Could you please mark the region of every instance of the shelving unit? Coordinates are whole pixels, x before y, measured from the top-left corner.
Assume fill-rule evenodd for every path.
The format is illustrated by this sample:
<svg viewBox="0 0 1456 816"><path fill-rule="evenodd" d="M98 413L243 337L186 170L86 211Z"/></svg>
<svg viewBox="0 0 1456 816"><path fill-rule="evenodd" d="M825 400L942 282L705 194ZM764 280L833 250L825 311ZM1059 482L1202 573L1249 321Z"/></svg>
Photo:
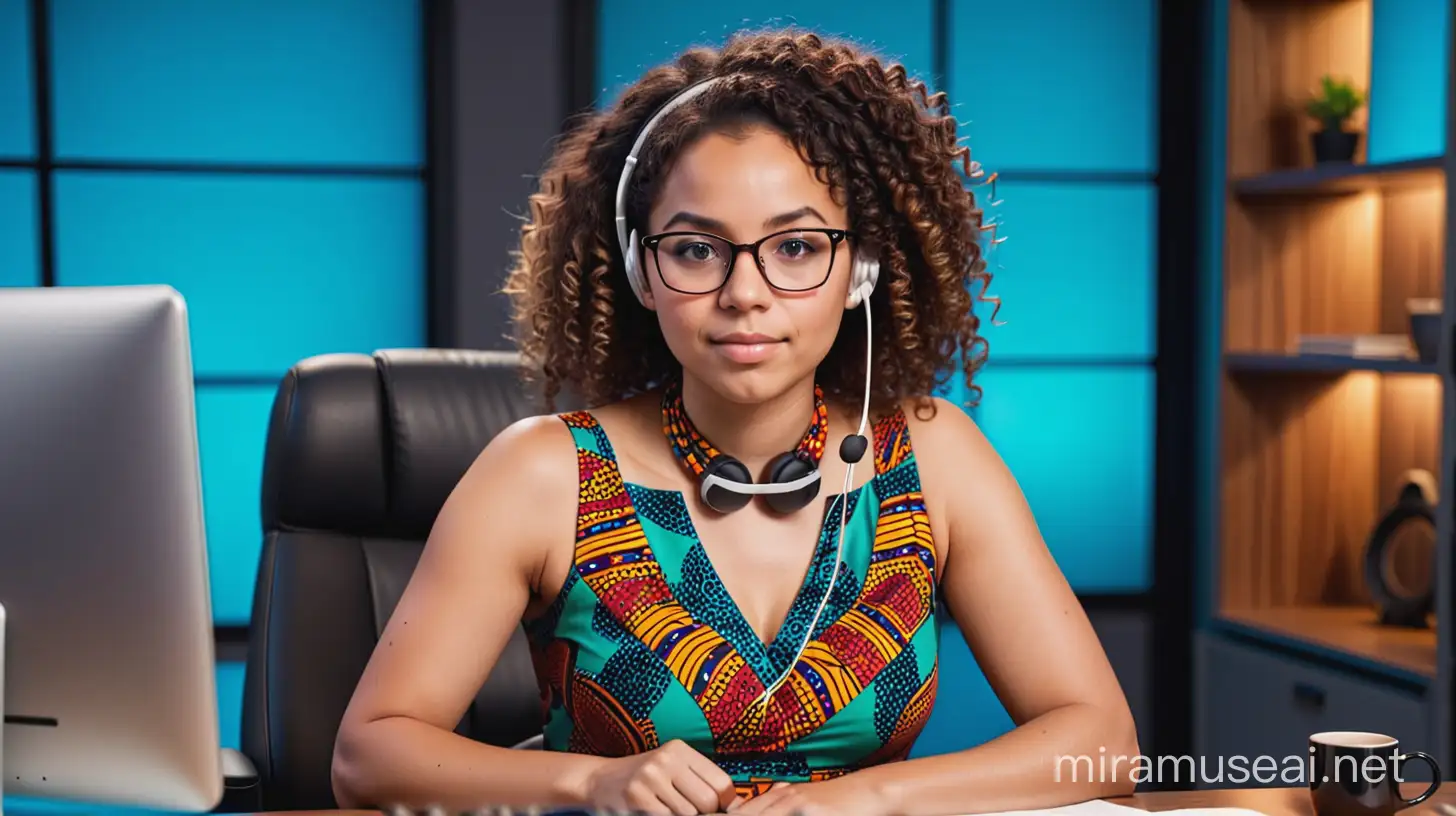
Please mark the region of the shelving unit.
<svg viewBox="0 0 1456 816"><path fill-rule="evenodd" d="M1315 354L1267 353L1262 352L1242 353L1235 352L1224 354L1224 364L1227 371L1238 374L1272 373L1277 374L1339 374L1357 371L1369 371L1391 373L1435 374L1439 371L1436 364L1413 359L1362 358L1350 356Z"/></svg>
<svg viewBox="0 0 1456 816"><path fill-rule="evenodd" d="M1261 197L1338 195L1397 187L1418 188L1441 184L1444 173L1444 158L1439 156L1387 163L1330 164L1264 172L1233 180L1232 189L1236 197L1246 201Z"/></svg>
<svg viewBox="0 0 1456 816"><path fill-rule="evenodd" d="M1447 611L1431 616L1425 629L1383 626L1365 584L1363 561L1369 537L1411 469L1425 470L1438 482L1438 524L1399 556L1393 569L1405 580L1435 582L1441 610L1448 610L1452 583L1445 554L1435 569L1436 553L1451 541L1452 476L1447 464L1453 439L1450 335L1453 302L1446 255L1451 230L1446 199L1448 164L1444 155L1386 164L1366 164L1363 137L1354 163L1315 165L1302 103L1325 73L1348 77L1363 89L1371 86L1372 0L1229 0L1223 260L1222 369L1217 408L1220 448L1213 488L1217 534L1213 542L1211 620L1199 633L1195 741L1206 757L1302 754L1309 732L1328 729L1381 731L1400 738L1403 749L1430 751L1452 772ZM1439 362L1296 353L1301 334L1408 334L1407 301L1415 297L1445 300ZM1368 134L1364 110L1351 125Z"/></svg>

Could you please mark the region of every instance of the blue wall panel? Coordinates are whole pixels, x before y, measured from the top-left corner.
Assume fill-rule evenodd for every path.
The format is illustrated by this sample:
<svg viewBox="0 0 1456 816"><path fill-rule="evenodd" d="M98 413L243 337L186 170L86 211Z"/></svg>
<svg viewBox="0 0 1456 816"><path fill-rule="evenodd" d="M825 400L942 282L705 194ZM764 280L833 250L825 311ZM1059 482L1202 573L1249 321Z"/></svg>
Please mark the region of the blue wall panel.
<svg viewBox="0 0 1456 816"><path fill-rule="evenodd" d="M51 12L56 153L63 158L84 158L416 166L423 161L421 14L418 0L255 0L232 3L199 3L192 0L50 0Z"/></svg>
<svg viewBox="0 0 1456 816"><path fill-rule="evenodd" d="M992 362L1013 359L1087 359L1150 360L1156 352L1156 187L1138 183L1006 183L997 183L999 236L1006 239L990 253L992 280L990 294L1000 296L1003 304L996 316L999 325L983 324ZM978 307L986 319L992 314L990 303Z"/></svg>
<svg viewBox="0 0 1456 816"><path fill-rule="evenodd" d="M240 749L240 730L242 697L246 666L245 662L218 662L216 676L219 713L220 740L223 747Z"/></svg>
<svg viewBox="0 0 1456 816"><path fill-rule="evenodd" d="M266 429L275 389L267 386L232 386L200 385L197 395L200 454L214 620L221 624L245 624L249 620L258 559L261 551L260 490Z"/></svg>
<svg viewBox="0 0 1456 816"><path fill-rule="evenodd" d="M58 283L69 286L169 282L188 298L199 384L197 395L201 463L215 622L229 626L248 622L261 541L259 493L266 428L278 374L302 357L324 352L422 345L425 341L424 188L419 178L60 171L54 180ZM49 0L55 148L57 159L169 163L275 164L419 169L424 159L422 0L262 0L202 4L189 0ZM33 160L35 151L28 0L0 0L0 159ZM0 169L0 286L39 284L35 177L32 171ZM216 669L222 745L239 746L244 663L223 661ZM131 814L145 811L7 796L9 812Z"/></svg>
<svg viewBox="0 0 1456 816"><path fill-rule="evenodd" d="M32 75L31 71L30 26L27 0L0 0L0 158L28 158L34 155L34 112Z"/></svg>
<svg viewBox="0 0 1456 816"><path fill-rule="evenodd" d="M701 5L673 0L600 0L598 48L598 86L603 104L614 101L624 86L636 80L647 69L674 58L678 52L689 45L721 45L733 31L795 25L826 35L849 37L889 61L902 62L910 72L929 82L931 78L932 0L902 0L892 3L846 3L841 0L735 0Z"/></svg>
<svg viewBox="0 0 1456 816"><path fill-rule="evenodd" d="M1368 161L1379 162L1436 156L1444 153L1447 97L1446 83L1451 0L1375 0L1373 10L1373 35L1370 95Z"/></svg>
<svg viewBox="0 0 1456 816"><path fill-rule="evenodd" d="M989 169L999 171L1018 169L1091 171L1154 172L1157 159L1156 65L1157 55L1155 0L960 0L950 3L949 95L973 155Z"/></svg>
<svg viewBox="0 0 1456 816"><path fill-rule="evenodd" d="M196 368L200 374L279 376L301 358L323 352L372 351L380 347L421 345L425 342L423 186L414 180L68 172L57 174L58 282L66 286L153 282L173 284L187 298L191 312Z"/></svg>
<svg viewBox="0 0 1456 816"><path fill-rule="evenodd" d="M36 205L36 184L34 171L0 169L0 286L34 286L40 283Z"/></svg>
<svg viewBox="0 0 1456 816"><path fill-rule="evenodd" d="M993 358L978 381L985 391L975 415L983 431L1018 479L1051 551L1074 589L1082 593L1142 592L1151 587L1155 410L1153 370L1146 366L1069 368L998 366Z"/></svg>

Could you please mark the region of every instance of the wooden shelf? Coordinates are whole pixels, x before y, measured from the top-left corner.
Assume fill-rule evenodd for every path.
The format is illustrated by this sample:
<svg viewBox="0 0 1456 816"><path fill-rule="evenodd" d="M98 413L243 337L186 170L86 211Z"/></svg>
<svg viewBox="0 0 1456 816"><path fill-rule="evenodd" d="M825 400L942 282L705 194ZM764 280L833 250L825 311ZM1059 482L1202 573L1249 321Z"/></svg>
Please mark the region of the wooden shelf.
<svg viewBox="0 0 1456 816"><path fill-rule="evenodd" d="M1378 623L1378 615L1372 608L1353 606L1280 607L1221 613L1221 622L1246 634L1333 655L1339 658L1367 663L1372 668L1427 679L1436 677L1437 651L1437 634L1435 629L1413 629L1383 626Z"/></svg>
<svg viewBox="0 0 1456 816"><path fill-rule="evenodd" d="M1398 359L1351 356L1343 346L1314 347L1300 338L1372 335L1412 337L1412 300L1451 301L1453 230L1448 204L1456 140L1451 133L1423 157L1383 163L1370 138L1396 125L1388 112L1372 122L1367 104L1345 122L1359 136L1351 162L1319 164L1308 102L1328 76L1369 92L1383 72L1374 71L1376 0L1228 0L1222 117L1217 288L1217 331L1221 339L1212 404L1215 449L1210 494L1206 622L1195 750L1215 756L1240 746L1282 744L1321 716L1335 723L1363 713L1394 723L1450 762L1456 746L1449 646L1451 571L1435 568L1436 554L1453 534L1448 514L1402 526L1382 570L1405 592L1433 591L1442 610L1422 629L1382 625L1366 575L1366 554L1372 534L1411 481L1433 481L1439 507L1452 502L1450 389L1456 375L1448 364L1420 360L1413 343L1397 345ZM1335 679L1343 690L1320 715L1287 698L1252 711L1226 688L1247 678L1251 688L1286 689L1302 677ZM1448 344L1449 317L1441 318L1441 341Z"/></svg>
<svg viewBox="0 0 1456 816"><path fill-rule="evenodd" d="M1232 184L1235 194L1244 198L1267 196L1311 195L1315 196L1344 194L1397 187L1427 185L1441 181L1444 171L1444 156L1436 156L1388 163L1361 163L1316 165L1304 168L1280 170L1237 179Z"/></svg>
<svg viewBox="0 0 1456 816"><path fill-rule="evenodd" d="M1370 371L1388 373L1438 374L1436 363L1428 363L1415 359L1360 358L1346 356L1310 354L1248 353L1230 353L1225 356L1225 366L1231 372L1250 373L1337 374L1355 371Z"/></svg>

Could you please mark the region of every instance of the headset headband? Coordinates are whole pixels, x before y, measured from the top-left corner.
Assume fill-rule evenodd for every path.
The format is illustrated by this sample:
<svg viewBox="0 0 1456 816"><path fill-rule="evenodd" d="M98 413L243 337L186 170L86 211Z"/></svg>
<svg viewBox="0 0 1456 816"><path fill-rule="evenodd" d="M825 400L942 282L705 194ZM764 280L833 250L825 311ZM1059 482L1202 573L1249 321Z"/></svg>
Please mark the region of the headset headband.
<svg viewBox="0 0 1456 816"><path fill-rule="evenodd" d="M628 191L631 178L638 160L638 156L646 141L649 134L663 117L717 83L724 77L713 77L690 86L673 97L658 110L642 128L625 161L619 181L616 197L616 213L615 224L620 247L624 256L635 249L629 245L626 208Z"/></svg>

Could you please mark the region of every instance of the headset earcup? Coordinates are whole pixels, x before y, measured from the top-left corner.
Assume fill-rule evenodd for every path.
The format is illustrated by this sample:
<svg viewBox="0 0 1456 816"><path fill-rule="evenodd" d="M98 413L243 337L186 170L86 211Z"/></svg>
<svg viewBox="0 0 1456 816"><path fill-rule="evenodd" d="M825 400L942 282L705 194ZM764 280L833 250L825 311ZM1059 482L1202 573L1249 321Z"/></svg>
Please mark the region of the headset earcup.
<svg viewBox="0 0 1456 816"><path fill-rule="evenodd" d="M706 466L700 480L700 495L704 503L712 509L721 513L730 513L745 507L752 495L735 491L730 488L712 483L709 478L715 476L719 480L744 484L752 484L752 479L746 467L735 458L721 454Z"/></svg>
<svg viewBox="0 0 1456 816"><path fill-rule="evenodd" d="M806 461L793 452L787 452L776 457L770 464L770 482L775 483L785 483L794 481L810 474L815 470L814 465ZM803 488L789 493L767 494L763 497L772 510L781 514L788 514L803 508L819 494L821 480L815 480Z"/></svg>
<svg viewBox="0 0 1456 816"><path fill-rule="evenodd" d="M624 265L629 284L639 303L646 306L647 287L639 264L640 252L640 245L638 232L634 229L630 235L628 245L624 253Z"/></svg>
<svg viewBox="0 0 1456 816"><path fill-rule="evenodd" d="M861 251L856 253L853 264L848 304L848 308L855 308L868 299L876 287L879 274L879 263L877 259Z"/></svg>

